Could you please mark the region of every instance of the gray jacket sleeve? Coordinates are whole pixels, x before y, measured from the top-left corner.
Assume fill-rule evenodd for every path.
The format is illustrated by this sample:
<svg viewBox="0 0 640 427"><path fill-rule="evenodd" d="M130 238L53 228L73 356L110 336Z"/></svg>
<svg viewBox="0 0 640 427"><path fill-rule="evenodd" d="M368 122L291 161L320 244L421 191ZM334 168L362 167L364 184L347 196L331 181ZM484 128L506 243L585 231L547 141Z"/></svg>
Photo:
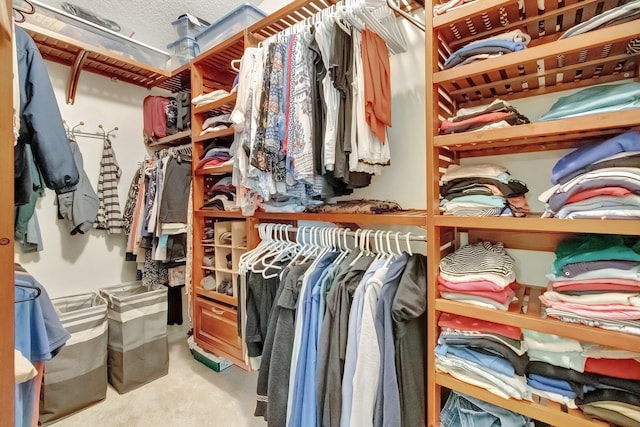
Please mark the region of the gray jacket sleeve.
<svg viewBox="0 0 640 427"><path fill-rule="evenodd" d="M21 28L16 26L16 42L20 90L21 127L18 143L30 143L37 164L47 187L54 190L58 193L73 191L79 180L79 175L69 143L66 135L58 106L44 61L31 37Z"/></svg>

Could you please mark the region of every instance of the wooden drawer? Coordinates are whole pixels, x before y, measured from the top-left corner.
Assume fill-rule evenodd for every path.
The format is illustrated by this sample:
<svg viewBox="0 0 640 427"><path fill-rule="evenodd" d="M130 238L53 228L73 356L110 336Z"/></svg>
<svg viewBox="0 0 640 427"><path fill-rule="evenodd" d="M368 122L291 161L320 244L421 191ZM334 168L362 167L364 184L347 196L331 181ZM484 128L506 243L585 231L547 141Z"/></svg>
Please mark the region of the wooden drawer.
<svg viewBox="0 0 640 427"><path fill-rule="evenodd" d="M197 297L195 305L196 319L195 336L196 340L202 341L208 345L215 354L217 351L222 352L241 360L243 359L241 338L238 336L237 319L237 310L233 308L213 302L203 298Z"/></svg>

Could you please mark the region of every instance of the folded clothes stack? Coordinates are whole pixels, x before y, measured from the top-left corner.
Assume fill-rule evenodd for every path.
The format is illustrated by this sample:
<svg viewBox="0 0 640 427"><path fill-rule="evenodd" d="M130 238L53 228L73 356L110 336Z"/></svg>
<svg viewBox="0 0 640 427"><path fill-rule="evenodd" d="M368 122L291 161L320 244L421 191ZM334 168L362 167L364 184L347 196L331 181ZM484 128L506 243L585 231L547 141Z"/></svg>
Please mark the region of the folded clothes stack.
<svg viewBox="0 0 640 427"><path fill-rule="evenodd" d="M443 65L444 69L448 69L456 66L465 65L475 61L489 59L509 53L524 50L531 40L531 36L518 29L512 31L473 42L463 47L452 53Z"/></svg>
<svg viewBox="0 0 640 427"><path fill-rule="evenodd" d="M473 166L450 165L441 179L440 191L441 201L441 209L444 215L467 216L525 216L530 210L525 196L528 191L526 184L513 178L505 167L489 164L482 164Z"/></svg>
<svg viewBox="0 0 640 427"><path fill-rule="evenodd" d="M230 114L221 114L223 115L218 115L207 118L203 123L202 128L203 129L200 135L205 135L205 134L222 130L229 128L233 124L230 120Z"/></svg>
<svg viewBox="0 0 640 427"><path fill-rule="evenodd" d="M483 106L468 108L462 108L457 111L456 115L441 122L440 127L440 134L449 134L507 127L529 123L529 119L518 112L518 110L507 102L500 99L495 99L491 104Z"/></svg>
<svg viewBox="0 0 640 427"><path fill-rule="evenodd" d="M226 147L220 147L212 146L204 153L195 169L201 169L217 167L221 167L232 163L232 157L230 153L230 149Z"/></svg>
<svg viewBox="0 0 640 427"><path fill-rule="evenodd" d="M434 16L441 15L448 12L455 10L461 7L474 2L478 0L450 0L445 3L441 4L435 4L433 7L433 12Z"/></svg>
<svg viewBox="0 0 640 427"><path fill-rule="evenodd" d="M635 220L640 219L640 131L629 131L604 141L584 145L562 157L553 167L551 180L554 185L539 196L539 200L547 204L543 217L551 217L575 219L626 219Z"/></svg>
<svg viewBox="0 0 640 427"><path fill-rule="evenodd" d="M584 89L570 95L559 98L552 106L549 111L538 120L542 121L546 121L605 113L621 111L640 108L640 83L636 82L627 83L595 86Z"/></svg>
<svg viewBox="0 0 640 427"><path fill-rule="evenodd" d="M230 95L230 92L222 89L218 89L208 93L197 96L192 98L191 102L195 107L199 107L216 101L224 98Z"/></svg>
<svg viewBox="0 0 640 427"><path fill-rule="evenodd" d="M216 210L233 211L238 209L235 200L236 192L236 188L232 183L232 176L226 176L221 179L210 188L205 195L205 202L203 208L215 209Z"/></svg>

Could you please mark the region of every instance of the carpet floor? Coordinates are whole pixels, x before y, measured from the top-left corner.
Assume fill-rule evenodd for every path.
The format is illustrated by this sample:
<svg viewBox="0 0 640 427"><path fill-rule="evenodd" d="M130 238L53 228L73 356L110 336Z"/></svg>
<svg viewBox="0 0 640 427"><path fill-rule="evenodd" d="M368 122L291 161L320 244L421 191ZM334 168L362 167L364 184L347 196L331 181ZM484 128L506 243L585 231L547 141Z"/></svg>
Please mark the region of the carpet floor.
<svg viewBox="0 0 640 427"><path fill-rule="evenodd" d="M232 366L220 372L215 372L193 358L186 342L187 322L181 326L168 326L170 363L167 375L130 392L121 395L109 385L106 399L53 424L56 427L201 427L209 426L218 427L265 427L266 423L262 418L254 417L257 372L247 372L239 368Z"/></svg>

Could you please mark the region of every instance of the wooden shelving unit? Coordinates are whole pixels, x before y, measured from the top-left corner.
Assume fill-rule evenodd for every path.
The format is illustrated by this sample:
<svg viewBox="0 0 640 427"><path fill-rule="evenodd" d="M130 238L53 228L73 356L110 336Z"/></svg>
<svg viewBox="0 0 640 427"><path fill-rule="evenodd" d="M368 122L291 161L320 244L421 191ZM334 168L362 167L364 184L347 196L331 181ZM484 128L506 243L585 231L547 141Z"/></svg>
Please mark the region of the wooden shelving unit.
<svg viewBox="0 0 640 427"><path fill-rule="evenodd" d="M458 391L555 426L604 426L609 424L585 418L580 410L567 410L558 404L539 399L533 402L504 399L482 388L468 384L444 373L435 373L434 349L439 332L437 321L440 314L446 312L553 334L632 351L640 349L640 337L545 317L538 297L544 290L547 283L532 283L519 289L518 300L504 313L441 298L436 288L440 259L461 246L461 233L466 233L469 241L502 241L507 248L553 252L559 241L576 233L618 234L632 236L640 235L638 221L608 220L568 220L530 216L526 218L477 218L442 216L439 210L439 179L447 166L468 157L486 157L505 154L523 154L535 156L535 152L578 147L595 138L611 137L640 125L638 110L593 115L546 122L538 122L514 127L446 135L438 135L439 121L454 114L460 108L488 104L496 98L507 100L524 98L637 77L640 54L625 54L626 45L638 35L638 21L616 25L566 39L559 39L560 35L577 22L582 22L617 5L592 0L557 2L544 0L544 11L538 12L538 2L524 0L525 12L519 10L517 0L496 0L490 4L475 2L440 16L433 17L426 35L427 169L428 301L432 301L428 311L428 426L439 426L441 388ZM484 61L479 61L445 70L442 65L450 53L471 42L512 30L518 28L533 37L527 49ZM437 2L433 1L426 6L429 11Z"/></svg>

